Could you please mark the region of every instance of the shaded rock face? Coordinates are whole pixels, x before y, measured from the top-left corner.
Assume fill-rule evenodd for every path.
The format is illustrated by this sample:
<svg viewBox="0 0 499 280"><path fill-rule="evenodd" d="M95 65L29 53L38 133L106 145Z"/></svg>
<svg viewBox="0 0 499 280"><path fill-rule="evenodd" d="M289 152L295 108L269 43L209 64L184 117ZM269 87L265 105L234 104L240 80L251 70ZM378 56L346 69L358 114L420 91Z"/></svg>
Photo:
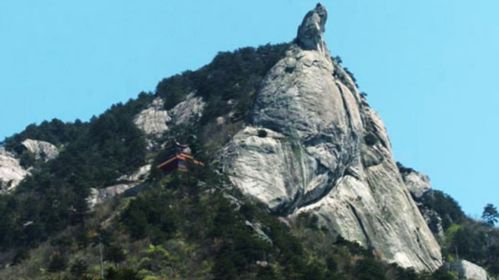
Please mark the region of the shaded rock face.
<svg viewBox="0 0 499 280"><path fill-rule="evenodd" d="M34 155L35 160L39 160L46 161L51 160L57 157L59 153L59 152L58 148L54 145L48 142L37 140L30 139L26 139L21 143L27 150L29 152L33 155Z"/></svg>
<svg viewBox="0 0 499 280"><path fill-rule="evenodd" d="M133 173L131 174L124 175L117 179L117 184L100 189L92 188L89 197L87 198L87 202L89 206L89 209L93 209L95 206L113 198L114 197L120 195L144 182L151 169L151 165L148 164L141 167Z"/></svg>
<svg viewBox="0 0 499 280"><path fill-rule="evenodd" d="M251 116L251 124L241 130L224 149L222 159L224 172L228 175L233 184L245 194L267 205L274 213L293 219L302 214L315 215L321 225L329 230L332 235L340 235L346 239L374 249L385 260L396 263L403 267L411 267L419 271L434 271L442 264L439 246L418 209L393 159L388 135L381 120L360 95L350 77L331 60L322 38L327 13L319 6L306 16L300 29L320 31L319 37L314 37L312 32L299 31L296 45L291 46L285 57L270 70L257 97ZM312 47L314 38L320 38L320 44Z"/></svg>
<svg viewBox="0 0 499 280"><path fill-rule="evenodd" d="M16 187L29 173L20 164L19 160L12 154L6 151L2 148L0 148L0 194L6 192L10 191Z"/></svg>
<svg viewBox="0 0 499 280"><path fill-rule="evenodd" d="M449 269L458 273L459 277L459 279L472 280L489 280L493 279L489 277L485 269L475 264L465 260L461 260L461 261L456 262L449 265Z"/></svg>
<svg viewBox="0 0 499 280"><path fill-rule="evenodd" d="M434 235L441 241L445 241L445 232L443 228L443 224L441 216L434 210L428 208L423 205L422 203L418 202L418 206L428 226Z"/></svg>
<svg viewBox="0 0 499 280"><path fill-rule="evenodd" d="M298 29L296 41L301 48L305 50L316 50L325 53L327 50L326 46L323 41L323 35L325 31L325 26L327 19L327 11L324 6L320 4L317 4L315 9L311 11L306 15Z"/></svg>

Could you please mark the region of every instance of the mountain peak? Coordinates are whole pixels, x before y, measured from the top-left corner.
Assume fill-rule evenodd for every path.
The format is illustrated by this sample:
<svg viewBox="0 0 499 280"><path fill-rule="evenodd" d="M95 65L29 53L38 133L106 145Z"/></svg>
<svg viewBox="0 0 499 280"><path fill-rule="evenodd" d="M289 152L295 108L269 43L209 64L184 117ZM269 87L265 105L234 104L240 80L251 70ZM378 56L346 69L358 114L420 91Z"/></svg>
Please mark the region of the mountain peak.
<svg viewBox="0 0 499 280"><path fill-rule="evenodd" d="M317 50L322 52L326 50L326 46L323 40L323 35L325 31L325 26L327 19L328 13L325 7L320 3L318 3L315 8L307 13L298 29L296 41L299 46L303 49L308 50Z"/></svg>

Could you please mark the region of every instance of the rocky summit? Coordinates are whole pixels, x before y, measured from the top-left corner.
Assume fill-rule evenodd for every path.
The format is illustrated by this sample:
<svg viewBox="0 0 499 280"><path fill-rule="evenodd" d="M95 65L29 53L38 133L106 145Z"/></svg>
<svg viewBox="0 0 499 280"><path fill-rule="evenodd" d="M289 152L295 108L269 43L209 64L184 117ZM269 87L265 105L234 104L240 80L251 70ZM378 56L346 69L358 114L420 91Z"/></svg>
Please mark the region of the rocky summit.
<svg viewBox="0 0 499 280"><path fill-rule="evenodd" d="M372 249L384 259L404 267L411 267L419 271L434 271L442 265L440 248L411 196L410 189L415 188L415 180L421 178L414 175L402 176L393 158L389 138L382 121L360 93L348 73L332 60L323 38L327 16L324 6L319 5L307 14L298 30L298 36L285 55L267 74L251 114L251 123L235 135L224 151L224 169L233 184L244 193L264 203L273 212L293 220L304 214L317 217L320 225L326 228L334 235L338 235Z"/></svg>

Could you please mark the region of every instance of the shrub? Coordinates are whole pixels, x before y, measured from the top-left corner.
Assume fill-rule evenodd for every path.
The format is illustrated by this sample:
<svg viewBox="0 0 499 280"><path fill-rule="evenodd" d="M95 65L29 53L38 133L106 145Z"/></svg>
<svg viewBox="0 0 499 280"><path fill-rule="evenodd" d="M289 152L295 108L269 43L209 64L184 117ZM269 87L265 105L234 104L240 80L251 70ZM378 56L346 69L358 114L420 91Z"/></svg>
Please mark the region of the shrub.
<svg viewBox="0 0 499 280"><path fill-rule="evenodd" d="M106 280L141 280L141 277L139 277L138 272L132 269L128 268L121 268L119 269L111 267L112 268L107 269L105 277Z"/></svg>
<svg viewBox="0 0 499 280"><path fill-rule="evenodd" d="M373 279L382 280L387 279L384 269L381 263L378 261L371 259L364 259L357 261L357 262L354 268L354 274L358 280L369 280Z"/></svg>
<svg viewBox="0 0 499 280"><path fill-rule="evenodd" d="M88 267L88 265L84 260L80 259L76 259L72 264L70 268L71 275L80 280L87 271Z"/></svg>
<svg viewBox="0 0 499 280"><path fill-rule="evenodd" d="M50 257L47 269L50 272L57 272L65 270L67 266L67 260L65 256L60 253L55 253L50 256Z"/></svg>
<svg viewBox="0 0 499 280"><path fill-rule="evenodd" d="M465 215L458 203L454 199L448 195L440 191L436 190L431 190L423 195L420 199L423 205L437 212L442 219L442 225L445 231L454 223L462 223L465 219Z"/></svg>
<svg viewBox="0 0 499 280"><path fill-rule="evenodd" d="M267 131L262 129L259 129L257 133L258 137L264 138L267 137Z"/></svg>

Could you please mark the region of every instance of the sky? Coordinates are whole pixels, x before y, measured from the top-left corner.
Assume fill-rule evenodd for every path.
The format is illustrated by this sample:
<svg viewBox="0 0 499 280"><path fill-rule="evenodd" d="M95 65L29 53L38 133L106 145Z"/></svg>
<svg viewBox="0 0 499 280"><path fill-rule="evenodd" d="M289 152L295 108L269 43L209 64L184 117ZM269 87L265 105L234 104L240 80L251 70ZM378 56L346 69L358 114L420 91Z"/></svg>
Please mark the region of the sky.
<svg viewBox="0 0 499 280"><path fill-rule="evenodd" d="M1 0L0 5L0 139L22 130L26 125L56 118L66 121L85 120L101 113L112 104L134 97L141 91L153 91L161 79L189 69L194 70L210 62L216 53L241 47L292 41L304 14L316 5L316 0L260 0L244 1L222 0L205 1L193 0L105 0L68 1L64 0ZM457 200L466 212L475 218L479 217L486 203L499 204L499 184L497 180L499 150L494 148L499 137L498 125L499 91L496 86L499 61L499 0L425 0L411 1L389 0L324 0L329 12L326 41L333 56L342 56L343 62L355 75L362 91L367 93L370 104L379 112L390 134L395 159L430 176L434 188L445 191Z"/></svg>

